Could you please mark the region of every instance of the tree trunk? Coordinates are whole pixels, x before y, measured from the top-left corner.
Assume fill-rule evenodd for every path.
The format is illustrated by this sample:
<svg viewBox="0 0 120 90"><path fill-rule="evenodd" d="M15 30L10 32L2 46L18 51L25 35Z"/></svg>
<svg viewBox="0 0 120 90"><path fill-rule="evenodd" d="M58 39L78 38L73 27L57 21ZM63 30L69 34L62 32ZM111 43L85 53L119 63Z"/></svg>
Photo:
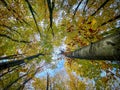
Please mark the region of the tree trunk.
<svg viewBox="0 0 120 90"><path fill-rule="evenodd" d="M2 57L0 57L0 60L11 59L17 58L21 56L23 56L23 54L15 54L11 55Z"/></svg>
<svg viewBox="0 0 120 90"><path fill-rule="evenodd" d="M49 90L49 74L47 72L47 81L46 90Z"/></svg>
<svg viewBox="0 0 120 90"><path fill-rule="evenodd" d="M73 17L74 19L74 15L75 16L77 11L83 0L79 1L79 2L76 8L75 9Z"/></svg>
<svg viewBox="0 0 120 90"><path fill-rule="evenodd" d="M8 70L8 71L1 74L0 73L0 78L9 73L11 73L11 72L19 69L20 65L18 66L17 66L13 68L10 70Z"/></svg>
<svg viewBox="0 0 120 90"><path fill-rule="evenodd" d="M1 70L11 67L25 63L25 60L29 61L27 60L33 60L31 59L37 58L41 55L45 55L40 53L32 56L27 57L23 59L12 61L0 63L0 70Z"/></svg>
<svg viewBox="0 0 120 90"><path fill-rule="evenodd" d="M106 0L95 12L90 16L93 16L102 8L111 0Z"/></svg>
<svg viewBox="0 0 120 90"><path fill-rule="evenodd" d="M113 34L108 36L97 42L96 42L84 47L69 53L65 53L65 56L72 58L86 59L91 60L120 60L120 33L115 33L117 34Z"/></svg>
<svg viewBox="0 0 120 90"><path fill-rule="evenodd" d="M106 21L99 26L98 28L107 24L110 22L114 21L119 18L120 18L120 15L119 15L117 16L116 16L112 18L107 21Z"/></svg>

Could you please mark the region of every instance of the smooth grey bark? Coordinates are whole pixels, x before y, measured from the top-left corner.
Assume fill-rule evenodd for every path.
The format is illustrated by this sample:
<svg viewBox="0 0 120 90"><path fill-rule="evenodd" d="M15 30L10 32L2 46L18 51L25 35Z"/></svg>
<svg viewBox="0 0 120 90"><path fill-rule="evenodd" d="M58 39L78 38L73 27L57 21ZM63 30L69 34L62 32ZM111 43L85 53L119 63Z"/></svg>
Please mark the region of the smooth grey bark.
<svg viewBox="0 0 120 90"><path fill-rule="evenodd" d="M72 58L86 59L91 60L120 60L120 32L118 33L116 33L108 36L97 42L96 42L84 47L69 53L66 53L65 56Z"/></svg>
<svg viewBox="0 0 120 90"><path fill-rule="evenodd" d="M38 53L38 54L31 56L27 57L23 59L12 61L0 63L0 70L1 70L11 67L25 63L25 60L29 61L30 60L35 59L33 58L37 58L42 55L43 56L45 54Z"/></svg>

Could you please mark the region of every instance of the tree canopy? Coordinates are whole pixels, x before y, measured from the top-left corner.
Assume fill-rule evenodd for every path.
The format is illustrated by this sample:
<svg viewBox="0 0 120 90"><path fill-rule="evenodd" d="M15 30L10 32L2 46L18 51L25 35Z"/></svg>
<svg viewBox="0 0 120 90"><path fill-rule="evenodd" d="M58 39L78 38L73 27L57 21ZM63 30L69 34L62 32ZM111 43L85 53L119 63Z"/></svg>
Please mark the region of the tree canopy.
<svg viewBox="0 0 120 90"><path fill-rule="evenodd" d="M52 90L56 89L61 90L70 90L101 89L120 89L120 58L119 54L120 46L120 1L118 0L0 0L0 90L19 90L23 89L30 90L28 89L44 90L44 89L48 90ZM92 60L87 59L92 53L97 54L96 53L93 47L95 42L102 42L103 40L103 44L97 48L97 52L100 53L103 51L106 51L108 55L105 57L88 58ZM71 55L76 57L73 52L87 46L92 49L85 51L91 53L91 54L87 54L81 56L82 58L77 59L69 56ZM109 46L106 49L103 45L107 43L107 45L113 45L114 49ZM57 71L51 74L47 70L49 70ZM118 37L108 37L115 34ZM112 56L114 60L111 60L110 55ZM104 44L104 38L108 38L106 40ZM42 72L44 76L39 76ZM109 38L112 42L108 40ZM104 55L104 53L101 54Z"/></svg>

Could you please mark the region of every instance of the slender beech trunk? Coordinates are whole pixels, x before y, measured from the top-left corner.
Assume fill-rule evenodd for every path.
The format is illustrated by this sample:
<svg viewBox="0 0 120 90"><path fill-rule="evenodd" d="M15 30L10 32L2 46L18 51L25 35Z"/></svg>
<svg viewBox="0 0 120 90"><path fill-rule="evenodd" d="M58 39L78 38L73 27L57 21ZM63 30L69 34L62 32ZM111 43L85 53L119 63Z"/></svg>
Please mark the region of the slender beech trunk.
<svg viewBox="0 0 120 90"><path fill-rule="evenodd" d="M72 58L86 59L91 60L120 60L120 32L118 33L116 33L108 36L97 42L96 42L84 47L69 53L65 53L65 56Z"/></svg>
<svg viewBox="0 0 120 90"><path fill-rule="evenodd" d="M83 10L83 12L86 12L86 10L85 10L87 6L89 0L86 0Z"/></svg>
<svg viewBox="0 0 120 90"><path fill-rule="evenodd" d="M27 4L33 18L37 29L40 36L41 36L41 31L40 33L39 27L37 23L37 21L35 17L35 14L37 14L34 10L29 1L30 0L25 0Z"/></svg>
<svg viewBox="0 0 120 90"><path fill-rule="evenodd" d="M47 81L46 90L49 90L49 74L47 72Z"/></svg>
<svg viewBox="0 0 120 90"><path fill-rule="evenodd" d="M93 16L102 8L111 0L106 0L95 12L90 16Z"/></svg>
<svg viewBox="0 0 120 90"><path fill-rule="evenodd" d="M0 60L8 59L12 59L17 58L23 55L24 54L15 54L11 55L2 57L0 57Z"/></svg>
<svg viewBox="0 0 120 90"><path fill-rule="evenodd" d="M8 71L1 74L0 73L0 78L9 73L11 73L11 72L19 69L20 65L19 65L15 67L14 67L10 70L8 70Z"/></svg>
<svg viewBox="0 0 120 90"><path fill-rule="evenodd" d="M112 18L107 21L103 22L98 28L107 24L111 22L116 20L116 19L120 18L120 15L118 15Z"/></svg>
<svg viewBox="0 0 120 90"><path fill-rule="evenodd" d="M55 0L50 1L52 0L47 0L48 7L49 11L49 15L50 27L48 30L51 28L52 32L53 37L54 36L54 32L52 27L53 25L53 11L55 7Z"/></svg>
<svg viewBox="0 0 120 90"><path fill-rule="evenodd" d="M76 8L75 9L73 17L74 19L74 15L75 16L77 11L83 0L79 1L79 2Z"/></svg>
<svg viewBox="0 0 120 90"><path fill-rule="evenodd" d="M33 58L38 58L41 54L42 56L45 55L40 53L32 56L27 57L23 59L12 61L0 63L0 70L1 70L11 67L25 63L25 60L29 61L30 60L35 59Z"/></svg>
<svg viewBox="0 0 120 90"><path fill-rule="evenodd" d="M50 80L50 90L54 90L52 88L52 82Z"/></svg>

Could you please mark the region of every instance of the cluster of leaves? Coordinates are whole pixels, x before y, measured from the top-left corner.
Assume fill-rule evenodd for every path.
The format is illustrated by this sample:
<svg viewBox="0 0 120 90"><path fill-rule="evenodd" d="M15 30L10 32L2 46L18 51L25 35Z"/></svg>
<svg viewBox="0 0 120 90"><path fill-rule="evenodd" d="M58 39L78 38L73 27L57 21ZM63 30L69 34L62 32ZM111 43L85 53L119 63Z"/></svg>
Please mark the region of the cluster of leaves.
<svg viewBox="0 0 120 90"><path fill-rule="evenodd" d="M73 5L72 7L76 9L74 11L74 9L69 13L74 13L74 15L72 14L69 16L72 18L67 18L66 23L66 29L67 35L65 43L67 44L67 52L73 51L79 48L83 47L92 43L100 40L107 35L111 34L112 33L119 32L119 27L120 27L118 23L119 22L120 14L118 11L120 10L120 6L119 8L120 3L116 3L120 1L114 0L99 1L93 0L80 0L79 3ZM119 84L118 86L115 86L115 82L120 83L118 79L115 77L120 78L118 73L119 71L119 62L115 63L110 61L96 61L92 60L90 61L84 60L80 60L67 58L67 62L66 60L65 64L67 71L68 72L76 72L77 75L83 78L86 78L91 79L95 81L95 86L92 87L92 89L95 88L99 89L102 88L110 88L108 89L115 88L119 88ZM106 74L106 75L102 77L101 74L103 70ZM112 83L113 87L109 87ZM114 69L116 69L116 71L111 71ZM80 9L77 8L80 7ZM89 80L86 81L89 82ZM64 20L63 22L65 23ZM83 8L82 6L83 4ZM74 6L75 5L77 6Z"/></svg>
<svg viewBox="0 0 120 90"><path fill-rule="evenodd" d="M95 87L93 83L92 84L92 88L91 86L92 90L94 88L109 88L107 87L111 88L110 85L114 85L117 81L119 83L118 77L119 79L120 77L119 72L119 68L120 68L118 64L114 64L110 62L109 63L104 61L97 61L99 60L93 61L95 60L91 61L89 61L83 60L75 59L70 62L67 61L66 60L65 65L67 72L75 72L76 74L76 76L81 76L79 77L83 78L83 82L85 78L86 81L84 82L89 82L90 80L94 80L95 82ZM89 85L86 85L86 87L89 87ZM117 86L114 87L119 88L119 86L115 87ZM112 70L117 69L114 71ZM102 75L103 73L103 77Z"/></svg>
<svg viewBox="0 0 120 90"><path fill-rule="evenodd" d="M36 67L37 65L33 67L29 70L30 65L28 64L34 63L38 63L42 60L46 60L44 61L49 62L51 61L51 55L53 46L52 45L53 40L50 32L47 32L47 26L48 26L46 23L48 23L48 21L46 22L46 21L49 17L44 17L45 13L47 15L45 11L44 13L44 9L39 9L42 8L48 9L46 5L48 4L45 4L44 6L43 2L44 0L37 1L31 0L18 0L20 1L14 0L0 0L0 65L1 63L0 70L0 88L5 90L9 88L12 89L23 88L24 86L38 71ZM41 53L41 55L48 55L40 58L38 58L39 55L35 54L37 53ZM43 21L44 20L45 20L43 23L45 23L47 25L39 25L39 26L37 25ZM25 67L22 67L18 65L21 64L25 64ZM35 60L34 58L37 56L37 58ZM33 59L33 61L29 61L32 59ZM9 69L6 69L6 65L7 67ZM40 33L42 32L42 36ZM23 75L20 74L23 73ZM26 70L25 68L26 66ZM4 71L3 69L4 67Z"/></svg>
<svg viewBox="0 0 120 90"><path fill-rule="evenodd" d="M78 77L71 74L71 72L69 72L70 76L67 76L63 74L61 76L61 73L59 72L55 74L54 77L50 76L49 77L49 83L48 81L48 79L47 81L48 78L46 78L46 75L45 77L35 78L34 77L34 82L32 84L35 88L37 90L41 89L41 90L46 88L46 84L47 82L50 84L48 86L49 90L50 89L66 90L68 89L69 90L74 90L78 89L85 90L85 86L87 86L81 81L80 81ZM64 72L63 69L62 72Z"/></svg>

